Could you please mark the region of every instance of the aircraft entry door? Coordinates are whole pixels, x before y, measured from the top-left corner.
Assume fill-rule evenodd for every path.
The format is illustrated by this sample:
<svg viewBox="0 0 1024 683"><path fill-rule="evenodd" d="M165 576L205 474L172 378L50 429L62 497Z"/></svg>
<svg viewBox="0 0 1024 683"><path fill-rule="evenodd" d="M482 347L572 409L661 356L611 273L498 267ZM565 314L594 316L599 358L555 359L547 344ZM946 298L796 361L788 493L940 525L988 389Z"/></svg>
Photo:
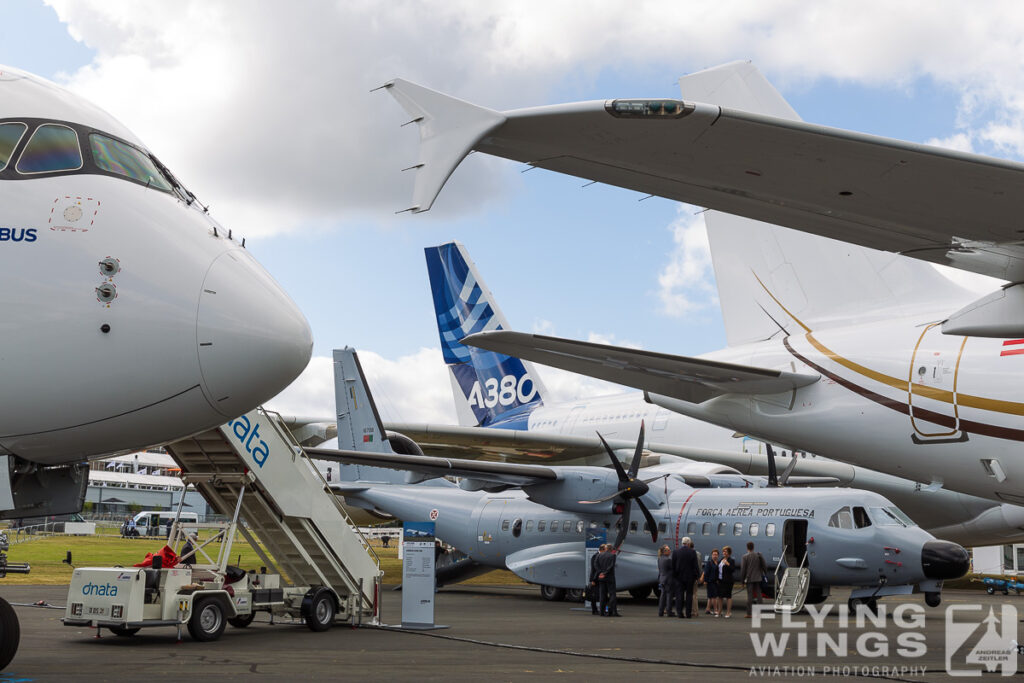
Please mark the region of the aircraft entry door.
<svg viewBox="0 0 1024 683"><path fill-rule="evenodd" d="M807 537L808 521L803 519L791 519L785 521L783 527L783 543L785 547L785 562L788 567L799 567L807 551Z"/></svg>
<svg viewBox="0 0 1024 683"><path fill-rule="evenodd" d="M916 444L958 442L967 440L967 435L960 430L957 397L957 383L960 358L968 338L941 334L941 323L926 326L918 340L911 358L908 388L909 414L913 431L911 437Z"/></svg>

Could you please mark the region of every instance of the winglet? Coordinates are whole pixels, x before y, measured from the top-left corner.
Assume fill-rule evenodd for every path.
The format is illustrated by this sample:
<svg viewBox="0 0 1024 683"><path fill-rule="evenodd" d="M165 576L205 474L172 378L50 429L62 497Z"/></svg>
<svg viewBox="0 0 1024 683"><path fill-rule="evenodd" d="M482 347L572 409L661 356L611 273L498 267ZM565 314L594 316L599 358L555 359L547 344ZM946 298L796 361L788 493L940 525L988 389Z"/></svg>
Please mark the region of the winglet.
<svg viewBox="0 0 1024 683"><path fill-rule="evenodd" d="M420 135L419 163L415 167L416 177L412 205L408 210L416 214L429 210L449 177L455 169L479 141L506 122L506 117L502 114L429 89L402 79L394 79L384 86L413 119L417 123Z"/></svg>

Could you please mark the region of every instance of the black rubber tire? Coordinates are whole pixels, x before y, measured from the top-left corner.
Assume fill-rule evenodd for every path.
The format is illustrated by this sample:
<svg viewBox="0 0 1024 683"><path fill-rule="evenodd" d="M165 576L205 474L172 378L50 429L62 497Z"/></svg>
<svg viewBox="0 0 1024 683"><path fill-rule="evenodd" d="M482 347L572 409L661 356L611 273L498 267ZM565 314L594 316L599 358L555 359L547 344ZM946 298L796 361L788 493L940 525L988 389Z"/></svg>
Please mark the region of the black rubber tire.
<svg viewBox="0 0 1024 683"><path fill-rule="evenodd" d="M652 587L650 586L644 586L642 587L637 587L629 589L628 592L635 600L646 600L651 593Z"/></svg>
<svg viewBox="0 0 1024 683"><path fill-rule="evenodd" d="M256 614L254 611L247 615L239 615L228 619L228 624L236 628L247 628L253 621Z"/></svg>
<svg viewBox="0 0 1024 683"><path fill-rule="evenodd" d="M0 671L4 671L13 659L18 649L20 638L20 626L16 614L11 606L4 599L0 598Z"/></svg>
<svg viewBox="0 0 1024 683"><path fill-rule="evenodd" d="M993 586L989 586L985 588L988 595L992 595L995 593L995 589Z"/></svg>
<svg viewBox="0 0 1024 683"><path fill-rule="evenodd" d="M109 630L117 636L120 637L129 637L133 636L140 631L140 628L109 627Z"/></svg>
<svg viewBox="0 0 1024 683"><path fill-rule="evenodd" d="M193 639L200 642L209 642L219 639L226 627L226 623L224 607L218 599L212 596L207 596L199 599L194 606L188 624L188 630Z"/></svg>
<svg viewBox="0 0 1024 683"><path fill-rule="evenodd" d="M305 622L309 629L315 632L322 632L328 630L333 624L335 618L336 610L334 598L329 590L325 589L320 591L314 596L309 612L304 615Z"/></svg>
<svg viewBox="0 0 1024 683"><path fill-rule="evenodd" d="M925 592L925 601L926 605L933 608L938 607L941 603L941 592Z"/></svg>
<svg viewBox="0 0 1024 683"><path fill-rule="evenodd" d="M541 597L546 601L561 601L565 599L566 592L565 589L546 585L542 585L540 588Z"/></svg>
<svg viewBox="0 0 1024 683"><path fill-rule="evenodd" d="M581 589L566 589L566 593L565 598L566 601L579 603L584 601L585 591Z"/></svg>

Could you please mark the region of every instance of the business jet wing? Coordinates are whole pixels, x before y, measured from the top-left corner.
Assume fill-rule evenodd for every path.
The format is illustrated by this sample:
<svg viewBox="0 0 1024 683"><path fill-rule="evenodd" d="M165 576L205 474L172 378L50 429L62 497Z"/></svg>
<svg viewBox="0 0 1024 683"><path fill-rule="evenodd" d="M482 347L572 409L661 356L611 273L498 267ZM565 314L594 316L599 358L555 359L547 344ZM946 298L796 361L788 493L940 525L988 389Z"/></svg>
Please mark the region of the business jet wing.
<svg viewBox="0 0 1024 683"><path fill-rule="evenodd" d="M533 361L554 367L693 403L700 403L724 394L769 394L780 393L818 382L819 375L788 372L653 352L509 331L493 331L474 334L463 339L463 344Z"/></svg>
<svg viewBox="0 0 1024 683"><path fill-rule="evenodd" d="M427 211L453 170L470 151L479 151L551 170L879 249L1017 282L1024 280L1024 244L1018 218L1024 213L1024 165L1017 163L691 101L656 98L600 100L499 112L483 108L397 78L385 86L418 123L421 141L412 212Z"/></svg>
<svg viewBox="0 0 1024 683"><path fill-rule="evenodd" d="M535 465L474 461L426 456L316 448L307 448L305 452L315 459L331 460L347 464L361 465L413 472L431 477L454 476L506 486L526 486L559 479L556 471L548 467Z"/></svg>

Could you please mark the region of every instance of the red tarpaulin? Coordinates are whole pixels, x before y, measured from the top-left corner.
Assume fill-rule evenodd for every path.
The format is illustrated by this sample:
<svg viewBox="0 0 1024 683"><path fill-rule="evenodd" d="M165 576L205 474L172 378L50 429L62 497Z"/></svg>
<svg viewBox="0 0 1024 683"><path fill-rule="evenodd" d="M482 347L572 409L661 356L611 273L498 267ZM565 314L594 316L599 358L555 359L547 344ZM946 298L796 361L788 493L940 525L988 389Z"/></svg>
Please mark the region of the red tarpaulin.
<svg viewBox="0 0 1024 683"><path fill-rule="evenodd" d="M167 569L175 567L178 562L178 557L173 549L166 545L155 555L162 557L162 568ZM136 567L148 567L152 566L153 562L154 553L147 553L145 559L140 563L132 565Z"/></svg>

